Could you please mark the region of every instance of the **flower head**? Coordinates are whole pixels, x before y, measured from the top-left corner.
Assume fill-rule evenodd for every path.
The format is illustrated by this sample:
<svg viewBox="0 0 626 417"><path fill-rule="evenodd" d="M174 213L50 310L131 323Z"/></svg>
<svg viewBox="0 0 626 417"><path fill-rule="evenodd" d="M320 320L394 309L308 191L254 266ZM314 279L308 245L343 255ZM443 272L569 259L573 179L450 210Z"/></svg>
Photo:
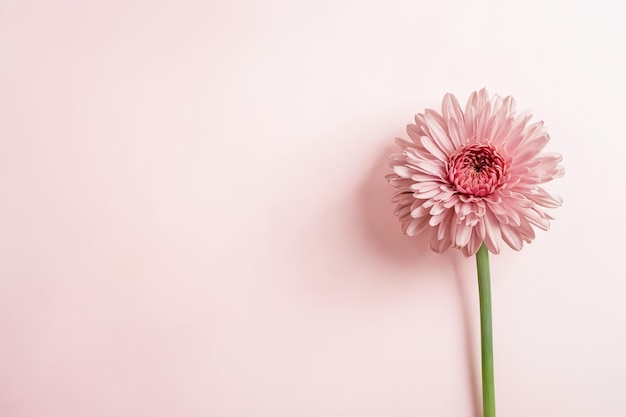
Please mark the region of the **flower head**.
<svg viewBox="0 0 626 417"><path fill-rule="evenodd" d="M540 185L564 174L560 154L541 152L550 139L542 121L530 123L531 116L529 112L516 113L514 98L495 96L490 99L486 89L472 93L464 112L453 95L447 93L443 99L441 114L430 109L415 116L415 124L407 125L407 132L411 140L395 139L403 152L391 155L390 164L394 173L387 175L388 182L398 190L393 199L397 204L395 213L401 223L403 232L411 237L427 230L431 248L440 254L451 247L460 248L466 257L474 255L483 242L492 253L499 253L503 242L519 251L525 242L530 243L535 237L533 226L547 231L552 217L543 209L561 206L561 199L545 191Z"/></svg>

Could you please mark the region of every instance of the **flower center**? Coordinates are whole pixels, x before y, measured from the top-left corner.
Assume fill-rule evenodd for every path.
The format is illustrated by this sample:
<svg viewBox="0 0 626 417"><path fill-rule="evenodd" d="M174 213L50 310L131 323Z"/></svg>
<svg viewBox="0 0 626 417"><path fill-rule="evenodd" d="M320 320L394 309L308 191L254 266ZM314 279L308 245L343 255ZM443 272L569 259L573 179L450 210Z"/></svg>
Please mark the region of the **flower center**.
<svg viewBox="0 0 626 417"><path fill-rule="evenodd" d="M506 165L504 160L498 153L495 148L488 144L472 144L459 148L456 153L452 155L448 164L448 178L456 187L457 191L462 193L480 197L488 196L496 190L502 185L506 171Z"/></svg>

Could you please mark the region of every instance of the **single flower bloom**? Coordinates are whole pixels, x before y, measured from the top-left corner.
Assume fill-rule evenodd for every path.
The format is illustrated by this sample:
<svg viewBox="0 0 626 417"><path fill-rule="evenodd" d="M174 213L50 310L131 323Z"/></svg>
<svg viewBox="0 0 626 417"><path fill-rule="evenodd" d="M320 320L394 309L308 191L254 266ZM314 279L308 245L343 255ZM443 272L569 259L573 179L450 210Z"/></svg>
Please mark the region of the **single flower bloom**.
<svg viewBox="0 0 626 417"><path fill-rule="evenodd" d="M415 124L407 125L407 132L411 140L395 139L403 152L391 155L389 163L394 172L386 176L391 185L398 190L392 201L397 203L395 212L405 234L412 236L428 231L430 247L439 254L451 247L459 248L467 258L475 254L483 242L490 252L499 254L503 242L515 250L521 250L524 242L529 243L536 237L533 226L547 231L552 217L544 209L560 207L562 200L543 189L540 185L564 175L560 154L541 152L550 139L542 121L531 123L531 112L516 113L514 98L495 96L491 99L483 88L470 96L464 112L453 95L447 93L443 99L441 114L431 109L415 116Z"/></svg>

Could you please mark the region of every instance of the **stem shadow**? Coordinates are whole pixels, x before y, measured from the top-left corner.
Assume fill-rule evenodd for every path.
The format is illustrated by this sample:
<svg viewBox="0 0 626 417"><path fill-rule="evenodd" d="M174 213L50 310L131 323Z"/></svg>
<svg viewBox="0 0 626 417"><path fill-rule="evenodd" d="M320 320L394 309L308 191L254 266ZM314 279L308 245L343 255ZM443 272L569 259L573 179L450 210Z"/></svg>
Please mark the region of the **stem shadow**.
<svg viewBox="0 0 626 417"><path fill-rule="evenodd" d="M479 368L475 359L478 355L472 323L475 316L473 307L478 307L469 302L469 297L472 295L468 288L468 282L476 282L471 280L468 273L462 267L458 258L453 263L456 286L462 316L465 351L464 351L467 370L468 385L470 386L473 412L473 417L482 417L482 395L480 383L481 379Z"/></svg>

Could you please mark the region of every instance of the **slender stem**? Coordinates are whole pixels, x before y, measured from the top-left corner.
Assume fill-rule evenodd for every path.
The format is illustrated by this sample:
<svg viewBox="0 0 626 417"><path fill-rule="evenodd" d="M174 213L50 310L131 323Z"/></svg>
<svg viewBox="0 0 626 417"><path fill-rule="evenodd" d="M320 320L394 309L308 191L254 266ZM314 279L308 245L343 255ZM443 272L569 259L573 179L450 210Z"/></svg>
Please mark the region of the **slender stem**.
<svg viewBox="0 0 626 417"><path fill-rule="evenodd" d="M480 308L481 338L482 375L483 411L483 417L495 417L494 367L493 362L492 321L490 280L489 259L488 251L484 244L482 244L476 255L478 277Z"/></svg>

